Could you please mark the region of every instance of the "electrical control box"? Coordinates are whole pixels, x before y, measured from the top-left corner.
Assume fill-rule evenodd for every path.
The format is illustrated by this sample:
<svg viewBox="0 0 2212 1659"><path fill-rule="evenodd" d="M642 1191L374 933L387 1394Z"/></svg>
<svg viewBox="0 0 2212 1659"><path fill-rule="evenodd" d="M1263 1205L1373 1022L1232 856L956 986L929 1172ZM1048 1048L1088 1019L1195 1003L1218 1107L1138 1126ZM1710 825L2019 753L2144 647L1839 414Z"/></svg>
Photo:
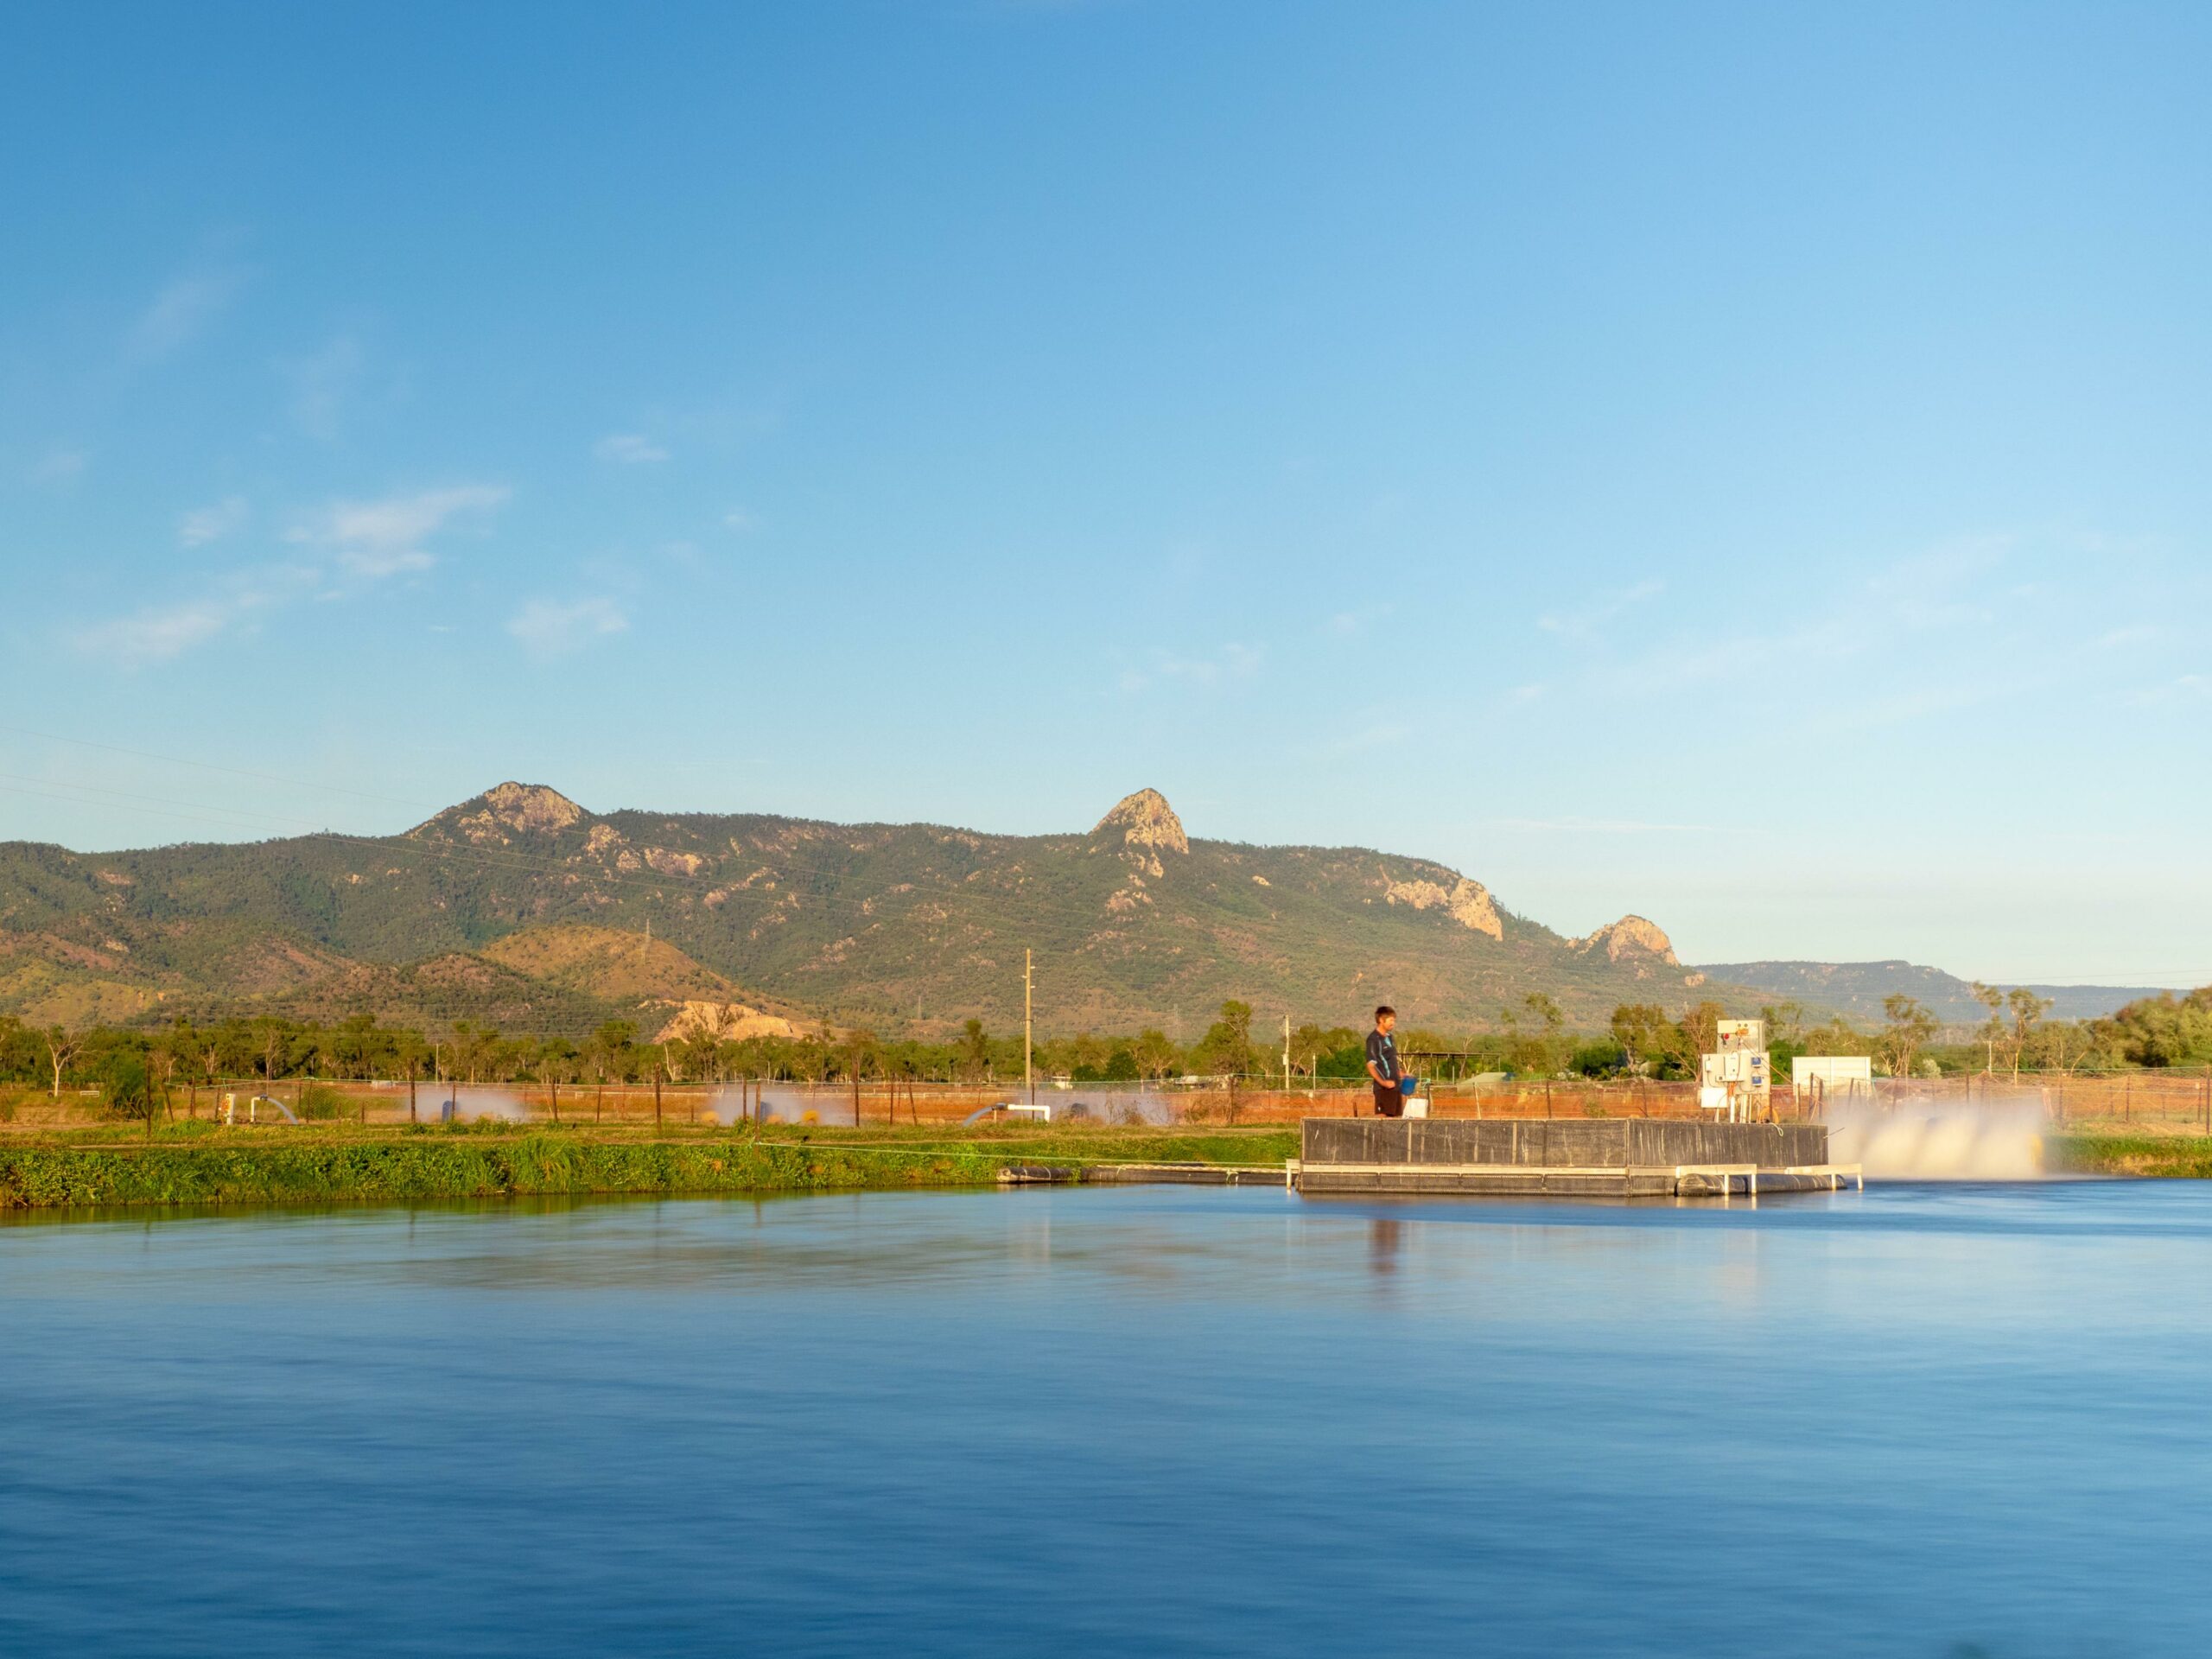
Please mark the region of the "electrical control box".
<svg viewBox="0 0 2212 1659"><path fill-rule="evenodd" d="M1713 1110L1725 1111L1732 1122L1768 1116L1771 1086L1764 1021L1755 1020L1723 1020L1717 1023L1717 1051L1700 1056L1700 1102Z"/></svg>

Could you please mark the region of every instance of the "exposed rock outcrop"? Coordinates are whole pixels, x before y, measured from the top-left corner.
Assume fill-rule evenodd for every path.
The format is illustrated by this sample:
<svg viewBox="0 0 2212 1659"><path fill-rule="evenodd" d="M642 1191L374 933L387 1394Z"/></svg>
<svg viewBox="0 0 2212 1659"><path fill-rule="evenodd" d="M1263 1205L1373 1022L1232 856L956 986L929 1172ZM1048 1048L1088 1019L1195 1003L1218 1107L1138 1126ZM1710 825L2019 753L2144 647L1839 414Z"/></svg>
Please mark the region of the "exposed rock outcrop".
<svg viewBox="0 0 2212 1659"><path fill-rule="evenodd" d="M509 781L499 784L474 800L445 810L409 833L411 838L423 839L443 831L477 844L509 845L514 835L550 835L569 829L585 817L583 808L550 787Z"/></svg>
<svg viewBox="0 0 2212 1659"><path fill-rule="evenodd" d="M41 1021L88 1019L118 986L136 998L168 990L195 1024L264 1013L324 1020L359 1009L397 1022L471 1020L579 1035L615 1014L654 1027L681 1019L683 1001L767 1011L863 1010L883 1028L953 1029L971 1013L998 1029L1022 1012L1020 947L1045 945L1046 1027L1139 1030L1236 998L1336 1019L1358 1014L1376 979L1438 1029L1474 1027L1529 991L1553 994L1579 1026L1597 1027L1618 1003L1663 1001L1694 983L1663 931L1632 915L1576 942L1517 918L1511 930L1489 888L1442 862L1369 847L1275 846L1192 836L1157 789L1128 793L1089 831L993 835L931 824L832 824L763 813L594 812L552 788L511 780L445 808L402 839L350 842L336 863L325 840L82 855L16 842L0 861L0 1014L37 1010ZM449 996L425 968L466 942L482 962ZM552 928L600 931L605 939L543 937ZM26 928L68 942L33 950ZM1713 967L1713 985L1758 984ZM335 977L354 963L369 964L358 984Z"/></svg>
<svg viewBox="0 0 2212 1659"><path fill-rule="evenodd" d="M1497 940L1503 938L1502 920L1488 890L1481 884L1462 876L1449 888L1436 881L1422 879L1406 881L1386 880L1383 897L1390 906L1407 905L1420 912L1440 906L1463 926Z"/></svg>
<svg viewBox="0 0 2212 1659"><path fill-rule="evenodd" d="M1651 957L1668 966L1680 966L1669 938L1661 928L1645 918L1630 913L1587 936L1570 941L1571 948L1585 954L1601 950L1609 961L1617 963L1631 959Z"/></svg>
<svg viewBox="0 0 2212 1659"><path fill-rule="evenodd" d="M1093 836L1105 835L1120 829L1123 843L1129 848L1167 850L1186 855L1191 849L1183 825L1163 796L1156 791L1147 787L1125 797L1094 827Z"/></svg>
<svg viewBox="0 0 2212 1659"><path fill-rule="evenodd" d="M756 1037L794 1038L798 1033L790 1020L742 1004L687 1000L680 1004L673 1015L656 1034L653 1041L664 1044L693 1039L706 1033L722 1041L741 1041Z"/></svg>

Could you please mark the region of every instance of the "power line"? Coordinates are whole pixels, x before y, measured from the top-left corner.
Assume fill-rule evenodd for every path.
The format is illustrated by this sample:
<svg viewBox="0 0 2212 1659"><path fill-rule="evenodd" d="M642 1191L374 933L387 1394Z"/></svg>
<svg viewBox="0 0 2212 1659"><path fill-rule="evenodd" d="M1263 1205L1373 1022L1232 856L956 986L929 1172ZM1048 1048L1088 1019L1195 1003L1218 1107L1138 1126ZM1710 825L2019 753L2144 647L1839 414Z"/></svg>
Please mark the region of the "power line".
<svg viewBox="0 0 2212 1659"><path fill-rule="evenodd" d="M226 766L0 723L0 732L45 741L270 783L381 803L435 811L440 808L423 803Z"/></svg>
<svg viewBox="0 0 2212 1659"><path fill-rule="evenodd" d="M0 773L0 781L14 786L11 792L36 794L79 804L100 804L50 792L55 788L104 797L118 801L143 803L156 807L158 816L195 818L204 822L226 821L250 828L271 823L291 823L311 834L321 832L323 827L310 820L282 818L269 816L251 817L222 811L221 808L202 808L198 811L179 812L167 798L151 797L102 786Z"/></svg>

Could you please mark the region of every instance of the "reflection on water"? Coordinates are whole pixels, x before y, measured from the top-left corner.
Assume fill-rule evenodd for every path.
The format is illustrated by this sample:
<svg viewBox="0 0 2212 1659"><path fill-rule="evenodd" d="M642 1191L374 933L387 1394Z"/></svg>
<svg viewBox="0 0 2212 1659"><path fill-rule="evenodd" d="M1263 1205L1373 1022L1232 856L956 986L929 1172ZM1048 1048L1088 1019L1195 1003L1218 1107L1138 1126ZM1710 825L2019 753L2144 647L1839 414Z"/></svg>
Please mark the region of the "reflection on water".
<svg viewBox="0 0 2212 1659"><path fill-rule="evenodd" d="M1396 1219L1379 1217L1370 1222L1370 1258L1373 1269L1377 1275L1388 1275L1395 1271L1401 1243L1402 1224Z"/></svg>
<svg viewBox="0 0 2212 1659"><path fill-rule="evenodd" d="M2190 1565L2207 1556L2212 1453L2198 1428L2212 1331L2194 1289L2212 1263L2212 1195L2194 1185L1893 1186L1724 1210L1422 1202L1306 1204L1275 1191L1166 1189L841 1196L749 1203L645 1200L17 1222L0 1230L0 1652L276 1654L355 1652L1174 1653L2199 1654L2212 1637Z"/></svg>

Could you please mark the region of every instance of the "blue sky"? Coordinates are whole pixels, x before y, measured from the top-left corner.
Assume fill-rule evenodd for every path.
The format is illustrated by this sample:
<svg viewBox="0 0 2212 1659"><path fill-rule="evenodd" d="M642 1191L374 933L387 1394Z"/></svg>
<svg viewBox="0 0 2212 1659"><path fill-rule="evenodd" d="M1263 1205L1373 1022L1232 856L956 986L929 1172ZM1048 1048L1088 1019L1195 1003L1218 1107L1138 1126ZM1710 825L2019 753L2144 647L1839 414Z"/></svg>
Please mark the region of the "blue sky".
<svg viewBox="0 0 2212 1659"><path fill-rule="evenodd" d="M2202 7L822 3L797 6L8 8L0 29L0 834L95 848L332 828L381 833L509 776L552 784L587 804L948 822L1009 832L1084 828L1124 791L1155 785L1202 836L1376 846L1445 860L1563 931L1646 912L1694 959L1905 957L1993 978L2212 982L2212 11Z"/></svg>

